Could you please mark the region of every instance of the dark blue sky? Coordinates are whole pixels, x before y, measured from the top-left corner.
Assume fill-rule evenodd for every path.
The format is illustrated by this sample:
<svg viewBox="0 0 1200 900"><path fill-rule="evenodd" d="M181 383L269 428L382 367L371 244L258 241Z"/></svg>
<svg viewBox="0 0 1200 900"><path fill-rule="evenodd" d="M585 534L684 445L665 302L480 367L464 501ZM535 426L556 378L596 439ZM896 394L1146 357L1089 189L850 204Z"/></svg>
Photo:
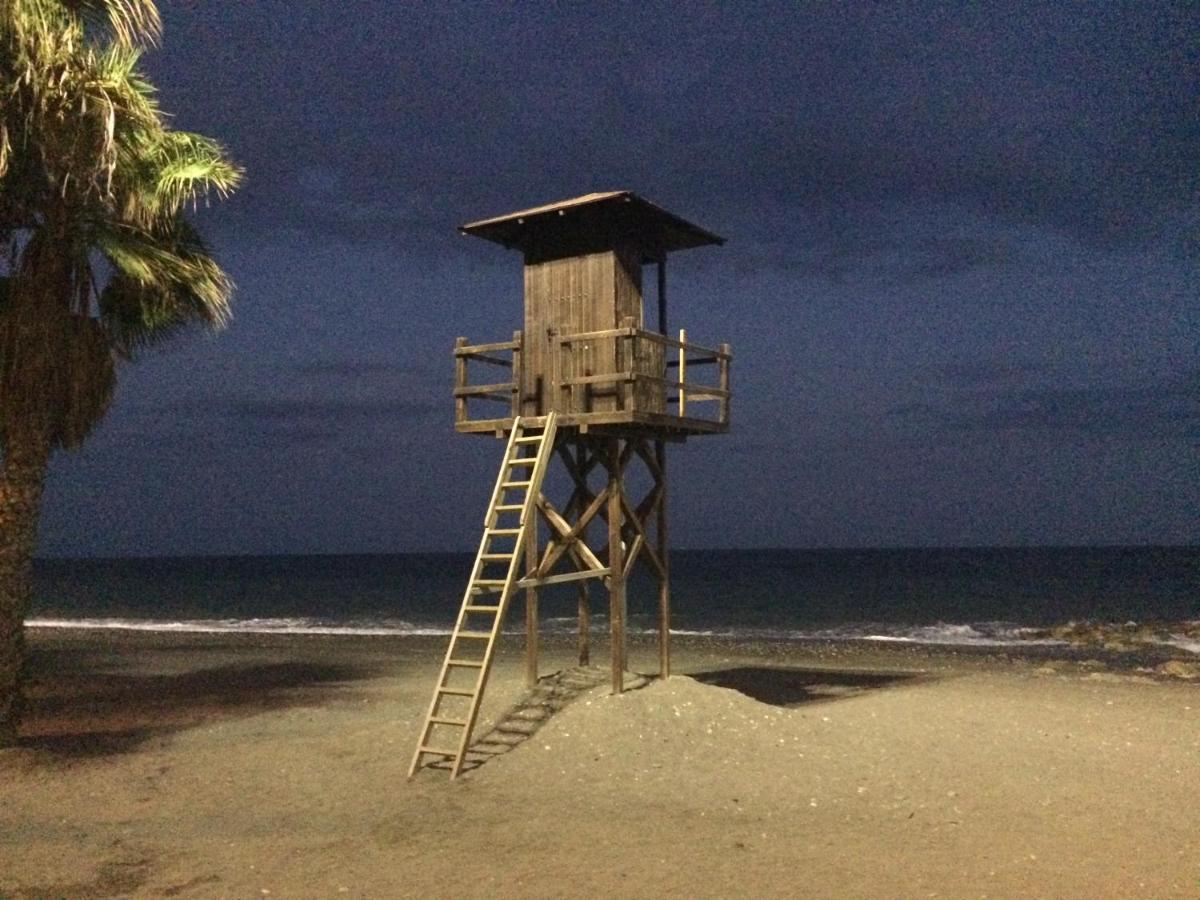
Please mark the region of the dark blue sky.
<svg viewBox="0 0 1200 900"><path fill-rule="evenodd" d="M245 189L200 218L238 288L235 323L223 334L193 336L124 370L115 411L82 452L56 458L45 502L42 552L53 555L369 552L473 548L501 445L453 433L451 349L455 336L501 341L520 325L520 256L454 232L460 222L595 190L630 189L728 238L727 246L680 253L671 259L671 323L704 344L733 343L735 432L673 449L672 539L681 547L1200 543L1200 125L1197 118L1200 6L1191 3L451 4L245 2L164 3L165 43L144 62L177 126L220 137L248 171Z"/></svg>

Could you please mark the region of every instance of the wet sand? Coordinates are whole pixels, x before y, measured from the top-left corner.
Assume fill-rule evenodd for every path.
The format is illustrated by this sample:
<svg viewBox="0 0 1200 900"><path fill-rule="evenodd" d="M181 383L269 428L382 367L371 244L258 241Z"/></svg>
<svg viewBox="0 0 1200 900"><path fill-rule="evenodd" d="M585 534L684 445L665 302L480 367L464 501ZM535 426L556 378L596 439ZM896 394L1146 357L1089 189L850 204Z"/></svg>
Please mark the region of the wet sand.
<svg viewBox="0 0 1200 900"><path fill-rule="evenodd" d="M569 640L550 640L543 652L544 681L532 696L523 689L519 639L505 641L484 703L480 765L454 783L434 768L404 780L445 638L200 635L33 630L32 701L24 746L0 753L0 897L728 897L1200 897L1200 683L1156 676L1157 660L1045 650L976 652L855 643L746 642L677 637L674 677L610 697L607 671L573 669ZM654 647L640 642L631 646L631 669L654 673Z"/></svg>

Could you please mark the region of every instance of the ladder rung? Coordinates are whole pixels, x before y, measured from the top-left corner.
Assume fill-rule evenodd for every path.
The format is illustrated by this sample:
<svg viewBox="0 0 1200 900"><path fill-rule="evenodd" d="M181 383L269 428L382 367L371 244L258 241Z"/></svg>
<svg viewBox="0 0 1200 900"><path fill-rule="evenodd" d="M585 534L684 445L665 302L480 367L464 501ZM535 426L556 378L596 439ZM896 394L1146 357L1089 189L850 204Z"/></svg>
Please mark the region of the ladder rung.
<svg viewBox="0 0 1200 900"><path fill-rule="evenodd" d="M552 411L545 418L543 428L527 429L521 417L516 417L484 523L483 537L444 660L441 673L409 771L410 778L422 767L424 755L434 755L447 762L452 780L462 772L492 659L494 644L500 631L503 615L518 573L516 563L527 534L526 514L531 510L544 476L548 457L553 453L558 416ZM453 750L430 746L427 741L450 739L433 735L436 726L463 728L459 749ZM467 675L453 676L461 668L478 672L472 687L450 687L444 683L451 680L467 681ZM447 695L467 698L466 709L438 710ZM478 644L470 648L458 645L459 641L485 641L483 657L476 660ZM495 527L501 514L508 514L513 527ZM495 543L495 539L512 537L512 544ZM505 495L503 491L524 491L524 494ZM477 617L491 615L491 619L470 619L471 614ZM488 599L475 599L486 594ZM426 765L440 765L435 761Z"/></svg>

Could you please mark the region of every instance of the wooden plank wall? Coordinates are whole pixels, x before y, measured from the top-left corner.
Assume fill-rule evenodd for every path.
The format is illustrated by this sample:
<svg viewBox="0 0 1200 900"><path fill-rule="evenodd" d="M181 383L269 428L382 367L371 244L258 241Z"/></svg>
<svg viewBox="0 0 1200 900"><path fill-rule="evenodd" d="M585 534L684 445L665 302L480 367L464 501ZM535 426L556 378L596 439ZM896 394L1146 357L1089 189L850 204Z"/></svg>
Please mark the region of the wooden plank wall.
<svg viewBox="0 0 1200 900"><path fill-rule="evenodd" d="M616 343L608 339L573 345L573 352L564 358L557 336L616 328L630 315L639 326L642 320L641 265L634 253L612 250L525 265L525 340L522 377L522 410L524 415L543 415L553 408L560 412L610 412L617 409L617 389L602 385L574 388L569 406L564 404L559 382L572 376L609 374L617 371Z"/></svg>

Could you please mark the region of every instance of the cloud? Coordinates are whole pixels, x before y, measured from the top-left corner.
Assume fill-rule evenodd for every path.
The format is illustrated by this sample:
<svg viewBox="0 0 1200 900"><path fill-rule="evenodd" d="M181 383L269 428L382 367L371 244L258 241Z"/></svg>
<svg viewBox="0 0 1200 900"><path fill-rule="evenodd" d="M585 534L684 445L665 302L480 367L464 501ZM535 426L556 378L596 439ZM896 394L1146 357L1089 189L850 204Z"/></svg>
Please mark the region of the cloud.
<svg viewBox="0 0 1200 900"><path fill-rule="evenodd" d="M909 285L958 276L980 268L1003 265L1016 258L1016 252L1009 242L994 238L972 237L922 239L893 234L886 238L882 236L826 239L827 245L806 253L797 254L793 248L776 248L775 253L792 257L785 267L842 284L854 276L884 286Z"/></svg>
<svg viewBox="0 0 1200 900"><path fill-rule="evenodd" d="M323 397L295 398L252 398L232 396L209 400L173 401L161 405L128 407L109 424L111 438L145 447L175 447L195 449L235 446L241 448L251 446L276 449L340 443L348 439L372 439L386 432L388 441L394 440L398 429L413 428L448 410L446 403L420 399L392 397L364 398Z"/></svg>
<svg viewBox="0 0 1200 900"><path fill-rule="evenodd" d="M335 360L331 361L302 362L295 365L293 371L301 377L354 379L373 377L398 377L412 375L415 367L395 363L358 360Z"/></svg>
<svg viewBox="0 0 1200 900"><path fill-rule="evenodd" d="M924 246L918 247L913 259L898 274L898 281L910 283L949 277L965 273L981 267L1001 265L1011 260L1014 255L1012 248L1005 243L967 238L949 238L924 242Z"/></svg>
<svg viewBox="0 0 1200 900"><path fill-rule="evenodd" d="M395 420L426 417L445 409L445 404L429 401L392 398L362 399L328 399L297 399L239 400L229 403L228 410L234 417L251 421L286 423L301 422L308 423L317 422L344 423L351 420Z"/></svg>
<svg viewBox="0 0 1200 900"><path fill-rule="evenodd" d="M1134 439L1173 439L1200 440L1200 369L1182 376L1142 385L1075 389L1049 387L1000 390L978 394L960 393L945 403L919 403L893 408L892 416L949 433L991 434L1020 431Z"/></svg>
<svg viewBox="0 0 1200 900"><path fill-rule="evenodd" d="M931 366L928 371L935 383L953 388L964 389L995 388L1002 385L1013 385L1025 382L1045 367L1026 362L1014 362L980 359L982 360L962 360Z"/></svg>

